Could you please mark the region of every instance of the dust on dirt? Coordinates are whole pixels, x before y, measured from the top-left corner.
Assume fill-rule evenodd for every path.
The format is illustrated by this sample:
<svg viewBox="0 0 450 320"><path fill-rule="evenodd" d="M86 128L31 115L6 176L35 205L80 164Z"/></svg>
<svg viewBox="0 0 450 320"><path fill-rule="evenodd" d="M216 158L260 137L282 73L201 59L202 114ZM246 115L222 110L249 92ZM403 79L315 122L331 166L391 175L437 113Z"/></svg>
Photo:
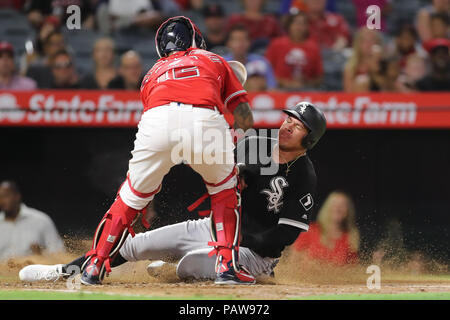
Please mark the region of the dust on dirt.
<svg viewBox="0 0 450 320"><path fill-rule="evenodd" d="M303 296L329 294L402 293L425 292L450 292L450 275L445 267L434 273L418 272L407 268L393 268L389 266L380 266L381 272L381 289L368 289L367 280L370 275L366 273L367 267L362 265L343 267L337 267L313 262L298 254L287 250L283 255L275 269L275 277L258 277L256 285L248 286L217 286L211 281L184 282L178 279L176 275L176 269L174 265L169 265L156 276L150 276L145 269L150 261L143 261L125 264L113 269L112 274L105 278L103 286L81 287L81 290L93 292L103 292L123 294L171 297L207 297L211 299L233 297L244 299L284 299ZM19 270L28 264L52 264L67 263L78 257L89 248L89 241L73 240L66 241L67 252L59 254L39 255L11 259L0 263L0 290L38 289L43 290L67 290L67 280L60 280L53 282L36 282L30 283L19 281L18 274Z"/></svg>

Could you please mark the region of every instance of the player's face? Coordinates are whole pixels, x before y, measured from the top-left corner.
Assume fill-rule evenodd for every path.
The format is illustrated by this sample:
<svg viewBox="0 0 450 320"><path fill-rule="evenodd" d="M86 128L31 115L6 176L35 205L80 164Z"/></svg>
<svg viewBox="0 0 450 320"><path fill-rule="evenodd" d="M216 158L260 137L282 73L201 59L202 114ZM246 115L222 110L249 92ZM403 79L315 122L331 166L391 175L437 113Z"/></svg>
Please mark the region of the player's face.
<svg viewBox="0 0 450 320"><path fill-rule="evenodd" d="M281 126L279 130L279 134L278 138L279 146L282 151L301 151L305 148L301 144L304 137L308 134L308 130L301 121L293 117L288 116Z"/></svg>

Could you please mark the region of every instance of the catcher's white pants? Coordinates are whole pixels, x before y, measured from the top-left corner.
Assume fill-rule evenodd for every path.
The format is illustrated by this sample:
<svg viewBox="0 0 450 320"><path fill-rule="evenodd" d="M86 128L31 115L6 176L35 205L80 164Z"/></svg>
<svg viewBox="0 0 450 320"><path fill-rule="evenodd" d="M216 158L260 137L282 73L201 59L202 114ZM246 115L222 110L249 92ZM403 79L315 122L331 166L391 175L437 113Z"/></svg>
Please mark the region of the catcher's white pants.
<svg viewBox="0 0 450 320"><path fill-rule="evenodd" d="M206 245L210 238L210 218L195 220L191 220L163 227L143 233L136 234L135 237L128 236L124 244L120 250L120 254L128 261L151 260L179 260L177 267L177 275L182 279L215 279L216 275L215 268L216 256L210 257L207 255L213 248ZM270 274L278 261L278 259L266 257L262 257L250 249L245 247L239 247L239 263L245 267L252 275L257 276L265 274Z"/></svg>
<svg viewBox="0 0 450 320"><path fill-rule="evenodd" d="M200 174L206 183L209 194L214 194L226 189L236 187L237 180L235 176L227 180L234 168L234 157L233 153L234 145L229 127L222 114L216 110L195 107L191 105L175 103L170 104L150 109L144 113L139 123L131 159L129 163L129 167L127 180L122 186L119 193L124 203L135 209L140 210L146 206L160 189L163 178L169 171L171 167L182 162L189 164L194 170Z"/></svg>

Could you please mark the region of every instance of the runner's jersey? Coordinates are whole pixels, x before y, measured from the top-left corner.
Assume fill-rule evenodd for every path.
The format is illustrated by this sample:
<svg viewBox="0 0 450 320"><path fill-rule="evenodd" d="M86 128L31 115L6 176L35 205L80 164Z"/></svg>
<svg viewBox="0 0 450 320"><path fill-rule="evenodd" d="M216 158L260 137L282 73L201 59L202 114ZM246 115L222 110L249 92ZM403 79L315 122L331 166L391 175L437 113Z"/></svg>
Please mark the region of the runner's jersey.
<svg viewBox="0 0 450 320"><path fill-rule="evenodd" d="M144 112L154 107L165 105L171 102L180 102L186 104L211 106L216 107L222 113L225 107L232 113L237 105L242 102L248 102L247 93L242 86L229 65L223 58L218 55L202 49L191 48L186 51L176 52L168 57L164 57L158 60L155 64L148 72L144 78L141 87L141 98L144 108Z"/></svg>
<svg viewBox="0 0 450 320"><path fill-rule="evenodd" d="M244 177L247 187L241 192L242 202L242 233L245 240L246 234L260 233L272 228L279 224L285 224L307 231L309 227L309 223L314 204L317 180L313 164L306 154L293 161L289 161L289 170L287 164L275 164L271 158L272 150L278 140L265 137L251 136L238 143L236 150L237 154L237 162L240 166L240 172Z"/></svg>

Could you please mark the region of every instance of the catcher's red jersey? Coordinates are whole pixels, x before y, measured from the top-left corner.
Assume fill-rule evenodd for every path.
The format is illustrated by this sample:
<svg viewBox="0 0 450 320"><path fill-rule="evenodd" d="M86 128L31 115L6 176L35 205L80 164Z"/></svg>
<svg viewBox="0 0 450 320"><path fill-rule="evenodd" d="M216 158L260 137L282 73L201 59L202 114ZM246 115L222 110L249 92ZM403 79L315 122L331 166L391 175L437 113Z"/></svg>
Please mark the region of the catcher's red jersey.
<svg viewBox="0 0 450 320"><path fill-rule="evenodd" d="M171 102L179 102L196 105L215 106L222 112L224 107L233 112L237 105L241 102L247 102L247 92L243 89L241 84L226 61L218 55L208 51L199 49L192 48L185 51L177 52L168 57L160 58L145 76L141 86L141 99L144 106L144 112L151 108L167 104Z"/></svg>
<svg viewBox="0 0 450 320"><path fill-rule="evenodd" d="M179 102L187 104L211 106L215 106L222 112L224 107L233 112L238 103L248 101L246 92L228 64L222 57L208 51L199 49L192 48L185 51L177 52L167 57L162 58L156 62L146 75L143 80L141 87L141 98L145 111L154 107L163 105L173 102Z"/></svg>

